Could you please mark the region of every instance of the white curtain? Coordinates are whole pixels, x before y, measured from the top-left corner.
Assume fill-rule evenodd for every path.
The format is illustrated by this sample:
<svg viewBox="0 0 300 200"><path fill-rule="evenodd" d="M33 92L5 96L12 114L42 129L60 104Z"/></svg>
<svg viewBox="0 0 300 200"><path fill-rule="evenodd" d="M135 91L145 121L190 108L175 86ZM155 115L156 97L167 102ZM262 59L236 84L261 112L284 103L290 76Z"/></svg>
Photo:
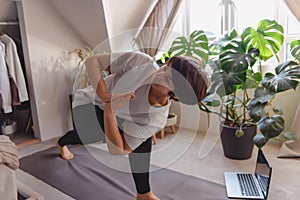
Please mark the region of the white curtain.
<svg viewBox="0 0 300 200"><path fill-rule="evenodd" d="M280 150L278 157L283 158L288 157L292 157L299 158L300 156L300 104L299 102L298 106L293 122L291 129L291 131L295 133L298 137L298 140L296 141L288 141L284 143L283 144Z"/></svg>
<svg viewBox="0 0 300 200"><path fill-rule="evenodd" d="M280 150L278 157L294 157L299 158L300 156L300 104L299 102L297 110L295 114L291 130L293 132L298 136L298 140L296 141L290 141L283 143L283 144ZM300 24L300 0L283 0L291 11L298 21Z"/></svg>
<svg viewBox="0 0 300 200"><path fill-rule="evenodd" d="M300 23L300 0L283 0L286 4L290 10Z"/></svg>
<svg viewBox="0 0 300 200"><path fill-rule="evenodd" d="M176 14L178 11L182 0L159 0L140 31L135 39L135 41L138 47L142 52L146 53L152 57L156 55L163 44L170 30L171 26L174 21Z"/></svg>

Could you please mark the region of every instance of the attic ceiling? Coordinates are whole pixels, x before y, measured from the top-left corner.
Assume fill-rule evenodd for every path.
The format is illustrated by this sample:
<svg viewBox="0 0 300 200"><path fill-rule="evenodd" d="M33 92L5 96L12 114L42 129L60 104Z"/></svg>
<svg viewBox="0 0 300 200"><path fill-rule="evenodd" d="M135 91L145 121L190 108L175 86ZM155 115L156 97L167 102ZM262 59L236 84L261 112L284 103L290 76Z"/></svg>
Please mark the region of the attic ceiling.
<svg viewBox="0 0 300 200"><path fill-rule="evenodd" d="M58 12L77 33L81 36L88 46L92 48L107 38L108 34L106 28L106 24L103 9L102 1L100 0L58 0L48 0Z"/></svg>
<svg viewBox="0 0 300 200"><path fill-rule="evenodd" d="M123 32L140 26L149 10L156 0L117 0L54 0L48 0L58 12L83 39L89 47L93 48L103 41L104 41L112 35L118 34Z"/></svg>
<svg viewBox="0 0 300 200"><path fill-rule="evenodd" d="M110 37L131 30L135 29L140 27L152 9L157 0L47 0L59 14L86 43L89 47L93 48L103 41ZM0 21L17 21L17 10L15 2L11 0L0 0ZM134 32L130 37L134 38ZM131 39L127 40L131 42Z"/></svg>
<svg viewBox="0 0 300 200"><path fill-rule="evenodd" d="M112 22L112 33L114 34L118 34L124 31L130 30L132 29L139 28L152 9L157 0L105 0L109 2L111 10L112 16L111 18ZM122 3L125 2L127 3Z"/></svg>

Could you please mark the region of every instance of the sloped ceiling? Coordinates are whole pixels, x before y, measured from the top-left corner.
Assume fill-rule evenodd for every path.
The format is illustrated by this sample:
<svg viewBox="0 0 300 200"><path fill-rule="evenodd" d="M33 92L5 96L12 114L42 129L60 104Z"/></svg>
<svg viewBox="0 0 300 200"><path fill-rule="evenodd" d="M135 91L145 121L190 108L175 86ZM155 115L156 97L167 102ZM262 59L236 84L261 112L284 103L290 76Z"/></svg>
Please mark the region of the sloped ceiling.
<svg viewBox="0 0 300 200"><path fill-rule="evenodd" d="M142 24L151 11L157 0L105 0L110 4L111 20L112 26L111 28L112 34L119 34L125 31L137 28L139 28Z"/></svg>
<svg viewBox="0 0 300 200"><path fill-rule="evenodd" d="M135 28L139 28L148 14L157 0L48 0L59 13L82 38L92 48L93 48L103 41L112 36ZM129 38L128 41L132 41Z"/></svg>
<svg viewBox="0 0 300 200"><path fill-rule="evenodd" d="M104 14L103 9L103 5L101 0L48 0L58 12L70 25L83 39L89 47L94 48L98 44L108 38L108 33L106 27L106 23Z"/></svg>
<svg viewBox="0 0 300 200"><path fill-rule="evenodd" d="M89 47L93 48L110 37L131 30L139 28L143 23L157 1L158 0L47 0L59 14L86 43ZM18 16L15 3L11 0L0 0L0 21L16 21ZM132 33L126 42L132 41L135 32Z"/></svg>

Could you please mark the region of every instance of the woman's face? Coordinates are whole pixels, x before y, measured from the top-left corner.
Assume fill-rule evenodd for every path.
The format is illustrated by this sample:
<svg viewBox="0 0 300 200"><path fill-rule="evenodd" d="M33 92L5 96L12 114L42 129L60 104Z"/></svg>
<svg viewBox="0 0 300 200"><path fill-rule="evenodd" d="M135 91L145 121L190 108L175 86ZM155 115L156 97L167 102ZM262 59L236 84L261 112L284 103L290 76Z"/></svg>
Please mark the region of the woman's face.
<svg viewBox="0 0 300 200"><path fill-rule="evenodd" d="M163 96L169 96L169 94L168 93L174 89L174 85L172 79L172 74L171 72L172 68L166 65L164 65L157 71L152 82L152 88L156 90L158 92Z"/></svg>

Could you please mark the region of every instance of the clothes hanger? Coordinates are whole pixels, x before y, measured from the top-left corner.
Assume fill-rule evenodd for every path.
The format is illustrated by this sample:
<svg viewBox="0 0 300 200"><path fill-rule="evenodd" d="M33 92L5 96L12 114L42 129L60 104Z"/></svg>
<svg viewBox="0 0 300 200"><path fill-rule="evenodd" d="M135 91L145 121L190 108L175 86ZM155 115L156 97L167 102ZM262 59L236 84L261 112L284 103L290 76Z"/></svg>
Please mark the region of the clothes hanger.
<svg viewBox="0 0 300 200"><path fill-rule="evenodd" d="M0 36L5 35L6 35L12 39L16 42L20 43L21 45L22 43L23 42L19 39L14 37L9 34L2 31L0 31ZM7 29L8 29L8 28L7 27Z"/></svg>

